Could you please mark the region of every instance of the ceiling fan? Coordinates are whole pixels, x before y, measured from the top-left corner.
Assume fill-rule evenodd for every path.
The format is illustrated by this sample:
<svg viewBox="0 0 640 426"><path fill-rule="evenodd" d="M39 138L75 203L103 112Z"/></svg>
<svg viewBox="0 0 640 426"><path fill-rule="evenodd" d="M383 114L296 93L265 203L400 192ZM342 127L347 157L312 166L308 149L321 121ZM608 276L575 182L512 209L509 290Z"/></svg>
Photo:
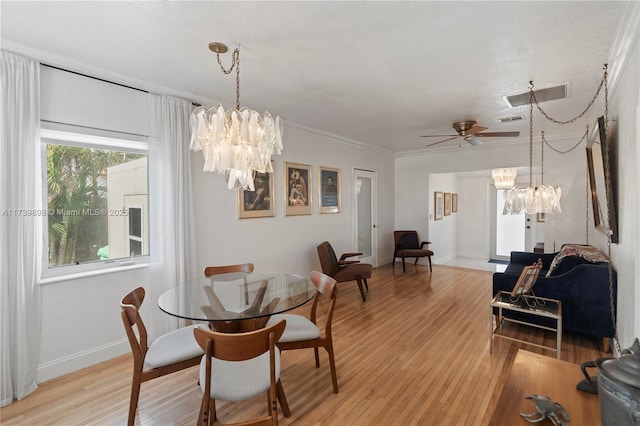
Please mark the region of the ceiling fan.
<svg viewBox="0 0 640 426"><path fill-rule="evenodd" d="M477 125L475 121L461 121L459 122L454 122L453 127L457 134L455 135L425 135L420 137L446 137L448 138L426 145L429 147L458 138L461 138L468 143L474 146L483 144L483 141L477 137L517 137L520 133L519 131L501 132L482 132L488 128Z"/></svg>

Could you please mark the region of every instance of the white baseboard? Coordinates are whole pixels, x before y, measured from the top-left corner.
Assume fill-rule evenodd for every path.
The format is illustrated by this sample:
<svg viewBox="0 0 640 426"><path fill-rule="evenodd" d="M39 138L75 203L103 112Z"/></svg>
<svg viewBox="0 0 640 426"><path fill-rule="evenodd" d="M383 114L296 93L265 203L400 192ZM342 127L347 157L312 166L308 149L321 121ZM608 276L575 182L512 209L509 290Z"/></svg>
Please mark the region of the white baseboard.
<svg viewBox="0 0 640 426"><path fill-rule="evenodd" d="M81 352L69 355L62 358L38 365L36 376L36 382L41 383L102 362L109 360L127 353L131 351L129 343L127 339L117 341Z"/></svg>

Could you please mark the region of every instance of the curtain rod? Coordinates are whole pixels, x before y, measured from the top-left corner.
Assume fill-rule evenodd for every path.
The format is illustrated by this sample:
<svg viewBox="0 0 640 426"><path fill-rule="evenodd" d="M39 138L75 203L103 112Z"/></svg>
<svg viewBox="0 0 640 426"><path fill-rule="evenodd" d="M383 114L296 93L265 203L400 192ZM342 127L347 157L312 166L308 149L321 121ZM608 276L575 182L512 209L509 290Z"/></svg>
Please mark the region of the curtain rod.
<svg viewBox="0 0 640 426"><path fill-rule="evenodd" d="M101 78L86 74L74 71L44 63L40 63L40 65L50 68L55 69L74 74L85 77L94 79L100 81L119 86L133 90L138 91L145 93L151 93L147 90L146 90L119 83L111 81ZM195 102L191 101L192 106L201 106L200 104Z"/></svg>

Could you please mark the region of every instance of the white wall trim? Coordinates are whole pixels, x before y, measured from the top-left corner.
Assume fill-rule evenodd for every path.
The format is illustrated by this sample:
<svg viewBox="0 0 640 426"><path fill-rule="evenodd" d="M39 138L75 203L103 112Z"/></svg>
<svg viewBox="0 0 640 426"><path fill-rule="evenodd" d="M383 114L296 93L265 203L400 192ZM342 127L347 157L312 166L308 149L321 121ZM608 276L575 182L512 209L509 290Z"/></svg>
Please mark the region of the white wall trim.
<svg viewBox="0 0 640 426"><path fill-rule="evenodd" d="M38 365L36 375L36 382L41 383L54 378L88 367L125 354L131 351L129 343L127 339L121 339L114 342L69 355L49 362Z"/></svg>

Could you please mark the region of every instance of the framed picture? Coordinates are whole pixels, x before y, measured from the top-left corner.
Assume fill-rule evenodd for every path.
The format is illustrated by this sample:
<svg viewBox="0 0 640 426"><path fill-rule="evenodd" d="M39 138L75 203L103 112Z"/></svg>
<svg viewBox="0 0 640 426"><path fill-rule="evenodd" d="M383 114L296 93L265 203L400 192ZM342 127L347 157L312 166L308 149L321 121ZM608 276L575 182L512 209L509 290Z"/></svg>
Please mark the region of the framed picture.
<svg viewBox="0 0 640 426"><path fill-rule="evenodd" d="M541 212L538 212L536 215L536 222L545 222L545 213Z"/></svg>
<svg viewBox="0 0 640 426"><path fill-rule="evenodd" d="M251 191L240 189L238 191L238 215L240 219L249 218L271 217L275 216L274 190L275 184L273 171L264 173L256 172L254 176L254 187L255 191Z"/></svg>
<svg viewBox="0 0 640 426"><path fill-rule="evenodd" d="M310 165L295 163L285 162L284 169L284 181L286 186L285 197L285 215L308 215L312 213L311 208L312 204L310 188L312 184L311 180L312 174Z"/></svg>
<svg viewBox="0 0 640 426"><path fill-rule="evenodd" d="M446 216L451 214L451 193L444 193L444 215Z"/></svg>
<svg viewBox="0 0 640 426"><path fill-rule="evenodd" d="M540 259L532 265L525 266L522 271L520 276L513 289L511 295L512 298L515 298L521 295L528 295L533 287L542 268L542 262Z"/></svg>
<svg viewBox="0 0 640 426"><path fill-rule="evenodd" d="M434 192L434 220L441 220L443 217L444 208L444 204L443 193L441 192Z"/></svg>
<svg viewBox="0 0 640 426"><path fill-rule="evenodd" d="M341 209L341 175L339 169L319 167L318 190L319 188L319 213L339 213Z"/></svg>
<svg viewBox="0 0 640 426"><path fill-rule="evenodd" d="M614 122L607 128L610 134L606 135L604 117L600 116L597 121L596 125L591 134L586 148L589 183L590 188L594 222L595 227L602 232L611 236L611 241L616 244L619 240L616 211L616 203L617 181L615 173L616 168L612 161L616 158L616 138Z"/></svg>
<svg viewBox="0 0 640 426"><path fill-rule="evenodd" d="M458 195L457 193L453 193L452 196L452 212L455 213L458 211Z"/></svg>

